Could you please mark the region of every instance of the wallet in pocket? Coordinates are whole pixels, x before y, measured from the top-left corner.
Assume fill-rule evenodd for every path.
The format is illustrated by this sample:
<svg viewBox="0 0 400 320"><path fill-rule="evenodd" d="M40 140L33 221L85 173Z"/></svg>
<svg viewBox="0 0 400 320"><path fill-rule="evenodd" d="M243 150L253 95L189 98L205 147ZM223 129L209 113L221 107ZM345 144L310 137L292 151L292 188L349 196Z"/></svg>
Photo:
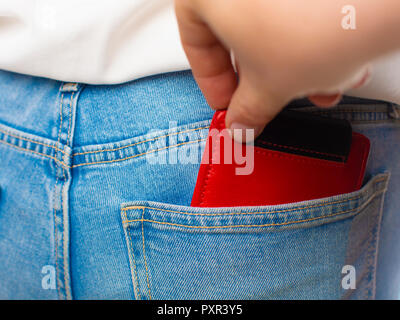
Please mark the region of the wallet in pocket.
<svg viewBox="0 0 400 320"><path fill-rule="evenodd" d="M324 117L300 111L283 110L264 130L252 145L234 142L225 132L225 111L217 111L213 118L199 171L191 205L195 207L218 207L274 205L298 202L354 192L361 188L370 148L369 139L361 134L353 132L349 121ZM250 168L247 174L237 174L244 167Z"/></svg>

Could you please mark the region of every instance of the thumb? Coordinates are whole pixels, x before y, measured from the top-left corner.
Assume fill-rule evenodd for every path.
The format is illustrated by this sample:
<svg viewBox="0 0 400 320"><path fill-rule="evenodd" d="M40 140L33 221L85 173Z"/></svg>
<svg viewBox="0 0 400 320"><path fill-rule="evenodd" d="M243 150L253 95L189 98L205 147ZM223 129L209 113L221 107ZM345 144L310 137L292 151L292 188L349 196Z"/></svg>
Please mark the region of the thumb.
<svg viewBox="0 0 400 320"><path fill-rule="evenodd" d="M253 130L255 139L263 130L266 125L280 112L287 103L286 99L282 98L275 94L271 94L266 90L257 88L244 78L241 78L238 87L233 95L228 108L225 121L226 121L226 127L230 129L231 136L238 142L251 142L253 137L248 130Z"/></svg>

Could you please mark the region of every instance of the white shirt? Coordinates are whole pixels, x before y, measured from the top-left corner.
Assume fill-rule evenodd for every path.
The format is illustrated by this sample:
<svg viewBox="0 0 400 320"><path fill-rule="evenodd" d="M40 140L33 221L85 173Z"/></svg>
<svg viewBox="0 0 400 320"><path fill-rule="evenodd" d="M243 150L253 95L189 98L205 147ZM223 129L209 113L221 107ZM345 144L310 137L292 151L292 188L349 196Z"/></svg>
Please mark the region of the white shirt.
<svg viewBox="0 0 400 320"><path fill-rule="evenodd" d="M65 81L95 84L108 84L121 83L154 74L189 69L189 65L181 46L172 0L0 0L0 69ZM376 62L373 67L371 80L368 85L360 89L349 91L351 95L395 102L400 104L400 52Z"/></svg>
<svg viewBox="0 0 400 320"><path fill-rule="evenodd" d="M189 69L189 65L181 46L172 0L0 0L0 69L60 80L98 84L121 83L152 74Z"/></svg>
<svg viewBox="0 0 400 320"><path fill-rule="evenodd" d="M389 101L400 105L400 51L379 59L372 65L371 81L361 88L348 91L347 94L364 98Z"/></svg>

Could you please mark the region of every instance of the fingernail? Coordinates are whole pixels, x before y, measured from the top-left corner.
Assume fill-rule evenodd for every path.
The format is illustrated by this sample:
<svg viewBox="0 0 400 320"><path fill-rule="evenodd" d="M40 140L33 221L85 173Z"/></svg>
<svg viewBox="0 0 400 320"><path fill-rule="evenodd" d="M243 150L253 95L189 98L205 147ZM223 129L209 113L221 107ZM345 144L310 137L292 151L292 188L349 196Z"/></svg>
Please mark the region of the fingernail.
<svg viewBox="0 0 400 320"><path fill-rule="evenodd" d="M240 143L245 143L254 141L255 137L256 136L257 136L260 130L257 128L252 127L239 123L235 123L237 122L231 124L229 132L230 136L236 141Z"/></svg>

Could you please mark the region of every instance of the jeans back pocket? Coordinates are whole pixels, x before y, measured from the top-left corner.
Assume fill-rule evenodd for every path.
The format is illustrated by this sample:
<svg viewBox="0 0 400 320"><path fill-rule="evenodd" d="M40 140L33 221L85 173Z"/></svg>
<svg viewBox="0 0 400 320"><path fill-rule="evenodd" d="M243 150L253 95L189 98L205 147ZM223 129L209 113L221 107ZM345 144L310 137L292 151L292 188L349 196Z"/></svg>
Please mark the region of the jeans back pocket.
<svg viewBox="0 0 400 320"><path fill-rule="evenodd" d="M384 196L389 178L388 173L374 176L360 191L323 199L275 206L215 208L198 208L143 201L124 203L121 208L121 216L126 238L133 285L136 299L338 299L343 298L370 299L374 297L377 244Z"/></svg>

